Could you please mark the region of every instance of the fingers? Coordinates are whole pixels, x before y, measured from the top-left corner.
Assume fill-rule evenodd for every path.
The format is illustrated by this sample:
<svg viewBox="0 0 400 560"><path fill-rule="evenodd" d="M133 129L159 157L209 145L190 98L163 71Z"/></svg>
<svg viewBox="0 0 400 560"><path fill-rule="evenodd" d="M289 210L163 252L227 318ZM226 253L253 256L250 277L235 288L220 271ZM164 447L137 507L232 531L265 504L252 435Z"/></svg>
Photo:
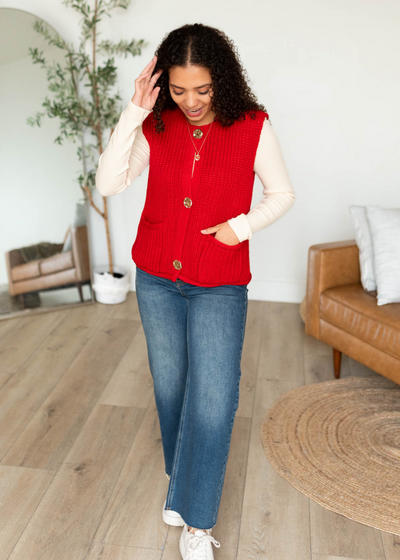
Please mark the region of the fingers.
<svg viewBox="0 0 400 560"><path fill-rule="evenodd" d="M159 87L161 86L157 86L157 87L153 89L152 93L150 94L150 98L155 102L158 96L158 94L161 88Z"/></svg>
<svg viewBox="0 0 400 560"><path fill-rule="evenodd" d="M216 225L205 229L207 229L207 231L209 231L221 228L223 224L218 224Z"/></svg>
<svg viewBox="0 0 400 560"><path fill-rule="evenodd" d="M152 60L147 64L140 75L142 75L148 71L149 71L151 66L156 64L156 60L157 58L155 55Z"/></svg>
<svg viewBox="0 0 400 560"><path fill-rule="evenodd" d="M156 72L153 76L150 77L150 71L140 75L135 81L135 83L138 87L140 85L143 90L145 91L147 90L148 95L152 91L155 84L157 80L161 74L163 70L161 68L160 70Z"/></svg>
<svg viewBox="0 0 400 560"><path fill-rule="evenodd" d="M151 105L154 105L159 93L161 87L159 86L155 87L156 82L163 71L164 70L160 69L152 75L152 73L157 63L157 56L154 56L152 60L148 63L139 76L135 81L135 90L138 94L138 100L140 97L140 104L146 103L146 99L151 101Z"/></svg>
<svg viewBox="0 0 400 560"><path fill-rule="evenodd" d="M219 224L216 224L218 225L214 226L201 230L202 233L211 233L215 231L217 231L225 224L223 223ZM225 223L227 223L226 221Z"/></svg>
<svg viewBox="0 0 400 560"><path fill-rule="evenodd" d="M153 75L149 81L150 83L155 84L157 80L163 71L164 70L160 69Z"/></svg>
<svg viewBox="0 0 400 560"><path fill-rule="evenodd" d="M158 93L161 88L159 85L156 93L154 93L155 89L154 87L157 80L161 74L163 70L159 70L150 78L149 76L145 77L144 81L145 95L152 97L150 98L154 100L158 97Z"/></svg>

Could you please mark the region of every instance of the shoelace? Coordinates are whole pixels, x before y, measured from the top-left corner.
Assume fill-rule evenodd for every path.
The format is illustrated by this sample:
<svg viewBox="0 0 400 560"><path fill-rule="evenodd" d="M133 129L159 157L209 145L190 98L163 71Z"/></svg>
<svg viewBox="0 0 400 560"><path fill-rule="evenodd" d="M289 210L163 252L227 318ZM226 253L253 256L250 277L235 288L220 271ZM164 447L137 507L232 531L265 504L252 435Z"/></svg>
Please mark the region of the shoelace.
<svg viewBox="0 0 400 560"><path fill-rule="evenodd" d="M214 539L214 538L210 533L206 532L206 533L200 536L194 535L192 532L192 537L188 543L188 553L185 560L207 560L207 552L206 541L208 541L215 545L218 548L220 548L220 543Z"/></svg>

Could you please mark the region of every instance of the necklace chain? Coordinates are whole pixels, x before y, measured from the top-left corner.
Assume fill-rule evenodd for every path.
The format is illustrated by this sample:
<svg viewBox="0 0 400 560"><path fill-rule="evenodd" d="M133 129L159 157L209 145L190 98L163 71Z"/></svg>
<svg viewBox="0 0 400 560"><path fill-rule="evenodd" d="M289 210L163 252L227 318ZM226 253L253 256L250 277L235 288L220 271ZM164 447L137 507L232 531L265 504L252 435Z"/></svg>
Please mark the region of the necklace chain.
<svg viewBox="0 0 400 560"><path fill-rule="evenodd" d="M192 173L192 178L193 176L195 162L199 160L200 158L200 151L202 148L205 142L214 122L214 120L211 124L205 138L202 143L202 144L198 151L191 135L189 127L188 120L186 119L187 126L190 138L192 142L195 149L195 153L193 162Z"/></svg>

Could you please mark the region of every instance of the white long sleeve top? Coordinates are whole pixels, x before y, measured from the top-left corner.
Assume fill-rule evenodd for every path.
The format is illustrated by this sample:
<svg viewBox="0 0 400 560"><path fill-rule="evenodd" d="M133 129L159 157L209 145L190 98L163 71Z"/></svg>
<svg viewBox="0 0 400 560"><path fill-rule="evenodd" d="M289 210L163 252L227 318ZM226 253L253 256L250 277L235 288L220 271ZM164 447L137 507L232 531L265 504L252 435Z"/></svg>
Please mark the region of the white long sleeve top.
<svg viewBox="0 0 400 560"><path fill-rule="evenodd" d="M263 198L256 207L250 210L247 214L243 213L227 221L235 233L240 242L251 238L254 233L263 229L274 222L293 206L295 196L284 162L280 145L269 120L265 119L259 141L254 164L254 171L259 178L263 186ZM151 111L144 109L130 101L123 111L106 148L100 157L96 177L96 188L102 196L111 196L123 192L149 164L150 158L150 147L142 129L142 124L144 120Z"/></svg>

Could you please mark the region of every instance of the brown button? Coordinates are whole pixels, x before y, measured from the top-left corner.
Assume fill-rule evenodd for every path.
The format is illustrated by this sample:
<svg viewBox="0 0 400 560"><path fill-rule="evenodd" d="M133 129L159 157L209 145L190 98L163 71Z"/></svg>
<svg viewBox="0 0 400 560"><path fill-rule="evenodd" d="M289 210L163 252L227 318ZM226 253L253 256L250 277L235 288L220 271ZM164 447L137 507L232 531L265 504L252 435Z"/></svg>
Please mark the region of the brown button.
<svg viewBox="0 0 400 560"><path fill-rule="evenodd" d="M190 208L192 206L192 202L190 198L188 197L187 196L184 200L184 203L185 207Z"/></svg>
<svg viewBox="0 0 400 560"><path fill-rule="evenodd" d="M182 265L180 261L178 260L174 260L173 263L174 268L180 270L182 267Z"/></svg>

